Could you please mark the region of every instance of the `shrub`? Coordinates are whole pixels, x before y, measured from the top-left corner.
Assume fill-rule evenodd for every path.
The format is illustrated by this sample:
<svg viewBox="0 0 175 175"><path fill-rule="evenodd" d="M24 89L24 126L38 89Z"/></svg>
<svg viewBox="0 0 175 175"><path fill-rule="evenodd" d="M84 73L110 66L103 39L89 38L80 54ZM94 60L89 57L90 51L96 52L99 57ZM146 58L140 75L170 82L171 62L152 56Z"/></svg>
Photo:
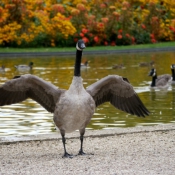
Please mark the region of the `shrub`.
<svg viewBox="0 0 175 175"><path fill-rule="evenodd" d="M169 0L162 1L154 0L149 0L145 1L141 0L97 0L71 0L69 1L65 0L61 1L55 0L1 0L0 5L0 46L3 47L7 46L20 47L38 47L42 46L46 47L50 46L54 47L57 46L62 47L69 46L73 46L76 41L81 38L84 40L87 45L95 46L96 45L124 45L148 43L153 43L161 41L175 41L175 1Z"/></svg>

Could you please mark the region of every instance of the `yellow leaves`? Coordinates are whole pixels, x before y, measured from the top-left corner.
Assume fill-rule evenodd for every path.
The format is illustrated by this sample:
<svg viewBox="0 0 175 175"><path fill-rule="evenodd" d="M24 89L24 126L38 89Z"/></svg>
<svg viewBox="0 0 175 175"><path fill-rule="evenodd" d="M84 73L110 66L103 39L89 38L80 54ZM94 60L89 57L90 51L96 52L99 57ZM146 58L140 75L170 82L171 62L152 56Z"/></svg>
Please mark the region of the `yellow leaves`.
<svg viewBox="0 0 175 175"><path fill-rule="evenodd" d="M27 41L25 42L29 42L30 41L29 37L30 36L25 33L24 33L20 36L21 40Z"/></svg>
<svg viewBox="0 0 175 175"><path fill-rule="evenodd" d="M109 9L112 10L116 10L116 7L114 6L109 6Z"/></svg>
<svg viewBox="0 0 175 175"><path fill-rule="evenodd" d="M51 46L54 47L55 47L55 43L54 39L51 39Z"/></svg>
<svg viewBox="0 0 175 175"><path fill-rule="evenodd" d="M136 26L140 26L141 24L145 24L148 33L149 32L155 31L155 25L157 27L156 31L166 38L172 39L172 32L168 30L170 26L175 26L173 19L175 19L175 0L166 0L162 1L156 0L121 0L115 1L93 0L89 1L85 0L64 0L62 1L54 0L0 0L0 45L4 42L16 42L19 46L24 42L29 43L35 41L38 36L46 36L49 44L54 48L60 36L67 38L75 33L77 28L78 31L87 27L90 34L95 36L97 32L100 37L105 38L113 32L118 33L118 28L122 28L125 32L129 33L131 28L132 28L131 34L133 30L137 30ZM49 39L54 37L54 40Z"/></svg>
<svg viewBox="0 0 175 175"><path fill-rule="evenodd" d="M9 42L15 41L14 40L16 37L16 32L18 32L21 27L19 24L18 26L16 22L12 22L14 23L11 23L0 28L0 34L1 32L0 39L1 40L2 40L8 43ZM2 44L2 41L1 42Z"/></svg>
<svg viewBox="0 0 175 175"><path fill-rule="evenodd" d="M62 4L55 4L51 6L51 8L56 14L57 12L64 13L65 12L64 8Z"/></svg>
<svg viewBox="0 0 175 175"><path fill-rule="evenodd" d="M76 31L76 30L73 26L71 22L68 20L67 19L65 16L59 13L57 13L57 15L53 18L51 20L52 26L54 26L54 30L53 28L52 33L56 35L57 32L59 32L63 34L66 39L69 35L73 35Z"/></svg>
<svg viewBox="0 0 175 175"><path fill-rule="evenodd" d="M82 3L78 3L76 6L78 10L83 11L87 10L86 9L86 8Z"/></svg>
<svg viewBox="0 0 175 175"><path fill-rule="evenodd" d="M21 40L18 40L17 43L19 45L21 45L22 41L21 43Z"/></svg>
<svg viewBox="0 0 175 175"><path fill-rule="evenodd" d="M175 19L172 19L170 23L171 26L175 28Z"/></svg>
<svg viewBox="0 0 175 175"><path fill-rule="evenodd" d="M80 11L78 9L72 8L71 13L71 15L75 16L79 15Z"/></svg>
<svg viewBox="0 0 175 175"><path fill-rule="evenodd" d="M161 23L160 26L162 28L164 28L165 24L163 23Z"/></svg>
<svg viewBox="0 0 175 175"><path fill-rule="evenodd" d="M75 29L70 21L70 19L61 14L65 12L64 6L61 4L52 4L57 2L52 2L55 0L34 0L36 1L31 0L27 0L21 1L17 0L13 0L13 4L11 0L3 0L5 6L1 7L1 3L0 6L0 25L1 25L1 21L3 23L5 19L1 18L1 14L4 17L12 16L1 26L0 27L0 45L4 42L15 42L18 44L16 45L21 45L23 41L27 43L29 43L35 40L40 34L44 34L49 36L53 38L57 36L57 34L61 34L66 38L71 35L73 35L76 31L76 29ZM20 6L21 4L20 10L22 11L12 11L13 8L16 7L16 4L22 2L18 5ZM86 7L85 6L79 2L80 3L78 6L81 10ZM51 41L51 46L55 46L55 41ZM55 14L52 14L53 10ZM18 16L22 16L19 19ZM3 12L5 11L6 13Z"/></svg>
<svg viewBox="0 0 175 175"><path fill-rule="evenodd" d="M142 12L143 14L147 15L151 12L147 9L143 9Z"/></svg>

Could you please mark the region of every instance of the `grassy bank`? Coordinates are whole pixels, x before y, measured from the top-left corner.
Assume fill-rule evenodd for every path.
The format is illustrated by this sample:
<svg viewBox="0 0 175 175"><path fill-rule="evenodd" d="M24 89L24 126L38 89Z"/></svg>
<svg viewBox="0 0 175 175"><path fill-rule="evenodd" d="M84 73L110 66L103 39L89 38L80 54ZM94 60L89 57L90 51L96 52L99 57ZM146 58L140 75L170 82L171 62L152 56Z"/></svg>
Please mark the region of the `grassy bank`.
<svg viewBox="0 0 175 175"><path fill-rule="evenodd" d="M121 46L100 46L88 47L86 48L88 51L92 51L109 50L117 50L134 49L145 49L158 48L171 47L175 47L175 42L163 42L161 43L151 44L137 45ZM6 52L6 53L11 52L59 52L74 51L75 49L74 47L70 48L53 48L49 47L51 48L0 48L0 51L1 53Z"/></svg>

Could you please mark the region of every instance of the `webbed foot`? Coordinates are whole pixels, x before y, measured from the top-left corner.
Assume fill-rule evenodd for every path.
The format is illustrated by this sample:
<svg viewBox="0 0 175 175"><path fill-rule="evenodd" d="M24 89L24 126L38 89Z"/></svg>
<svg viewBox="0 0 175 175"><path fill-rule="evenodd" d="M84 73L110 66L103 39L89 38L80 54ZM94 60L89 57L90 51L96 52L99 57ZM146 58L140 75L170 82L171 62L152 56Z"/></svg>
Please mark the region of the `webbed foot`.
<svg viewBox="0 0 175 175"><path fill-rule="evenodd" d="M62 157L63 158L73 158L73 155L66 152Z"/></svg>
<svg viewBox="0 0 175 175"><path fill-rule="evenodd" d="M92 153L84 153L84 152L80 150L78 154L77 153L77 157L79 155L84 155L82 156L87 155L95 155Z"/></svg>
<svg viewBox="0 0 175 175"><path fill-rule="evenodd" d="M79 155L86 155L86 153L84 153L84 152L80 150L78 154Z"/></svg>

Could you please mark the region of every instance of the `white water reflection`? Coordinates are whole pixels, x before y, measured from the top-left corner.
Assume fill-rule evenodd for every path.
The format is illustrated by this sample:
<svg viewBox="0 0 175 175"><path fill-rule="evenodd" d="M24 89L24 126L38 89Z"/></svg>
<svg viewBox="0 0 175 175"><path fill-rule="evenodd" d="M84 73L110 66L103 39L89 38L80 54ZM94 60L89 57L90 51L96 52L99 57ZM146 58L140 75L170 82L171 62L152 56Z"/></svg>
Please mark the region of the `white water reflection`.
<svg viewBox="0 0 175 175"><path fill-rule="evenodd" d="M82 71L83 83L85 87L110 74L116 74L127 78L134 87L135 90L145 105L150 111L151 115L145 118L139 118L116 109L110 104L106 103L98 107L87 129L108 129L118 127L130 127L170 123L175 123L175 87L171 87L166 91L153 91L149 89L149 85L151 82L151 77L148 77L148 72L150 71L150 67L140 67L138 66L140 62L148 62L154 59L156 68L158 74L170 73L170 64L175 63L175 52L163 52L159 53L148 53L113 55L83 56L85 60L90 60L88 69L83 69ZM30 99L29 99L21 103L0 107L0 136L13 135L23 135L44 134L46 133L55 132L55 127L52 119L54 115L48 112L36 102ZM67 89L72 81L72 79L74 68L74 57L51 57L49 58L6 58L0 59L0 65L6 65L6 72L0 75L0 84L2 84L9 79L13 78L15 75L24 74L15 70L14 65L17 64L24 64L33 61L34 63L33 71L27 72L38 76L46 80L63 89ZM112 69L112 65L124 63L125 69Z"/></svg>

